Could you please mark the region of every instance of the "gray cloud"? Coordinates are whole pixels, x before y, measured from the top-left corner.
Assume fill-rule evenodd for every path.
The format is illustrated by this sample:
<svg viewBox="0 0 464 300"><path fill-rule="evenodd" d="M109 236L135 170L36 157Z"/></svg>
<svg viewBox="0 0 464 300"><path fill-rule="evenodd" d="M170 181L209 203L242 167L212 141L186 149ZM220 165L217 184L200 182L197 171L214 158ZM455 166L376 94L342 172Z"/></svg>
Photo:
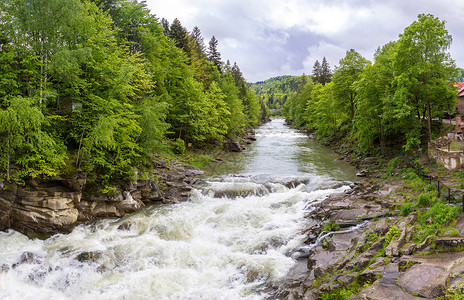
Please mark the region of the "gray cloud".
<svg viewBox="0 0 464 300"><path fill-rule="evenodd" d="M454 41L450 51L459 66L464 67L464 52L460 51L464 46L464 34L460 31L464 26L464 19L459 16L464 9L464 1L440 0L419 0L415 1L401 0L378 1L374 0L289 0L285 1L275 0L194 0L172 0L168 1L154 0L146 0L151 12L160 18L164 17L170 21L177 17L189 31L195 26L201 28L206 44L213 35L219 40L219 49L224 61L237 62L246 78L253 82L284 74L293 75L310 74L315 61L326 57L332 69L349 49L353 48L367 58L371 60L376 49L390 41L398 39L398 35L417 18L418 13L430 13L442 20L446 21L446 27L452 36Z"/></svg>

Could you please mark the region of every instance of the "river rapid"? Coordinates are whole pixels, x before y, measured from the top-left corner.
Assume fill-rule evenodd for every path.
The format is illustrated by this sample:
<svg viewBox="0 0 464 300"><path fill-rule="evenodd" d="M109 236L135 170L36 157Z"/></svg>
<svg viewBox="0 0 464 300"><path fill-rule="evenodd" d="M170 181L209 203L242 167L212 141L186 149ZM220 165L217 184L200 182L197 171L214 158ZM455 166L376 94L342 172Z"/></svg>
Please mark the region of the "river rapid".
<svg viewBox="0 0 464 300"><path fill-rule="evenodd" d="M304 216L313 206L332 193L341 192L349 188L349 182L356 180L355 171L347 164L337 160L338 156L330 150L296 131L287 127L282 119L275 119L256 130L256 140L245 152L228 154L221 162L211 163L206 169L207 184L197 187L189 201L179 204L148 207L123 219L102 220L92 225L79 226L71 234L54 236L46 240L30 239L14 231L0 232L0 264L3 270L0 276L0 299L239 299L267 299L266 287L284 279L296 261L298 250L305 246L302 230L311 225ZM132 225L126 230L117 229L124 222Z"/></svg>

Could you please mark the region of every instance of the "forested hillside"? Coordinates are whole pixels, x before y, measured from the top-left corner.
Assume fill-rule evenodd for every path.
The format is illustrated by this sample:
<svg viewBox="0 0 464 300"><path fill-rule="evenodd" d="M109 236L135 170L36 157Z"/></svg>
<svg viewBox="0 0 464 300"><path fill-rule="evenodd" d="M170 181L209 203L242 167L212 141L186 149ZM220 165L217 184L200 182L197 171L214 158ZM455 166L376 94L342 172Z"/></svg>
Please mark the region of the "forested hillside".
<svg viewBox="0 0 464 300"><path fill-rule="evenodd" d="M453 39L445 28L445 22L431 15L420 14L416 20L399 35L399 39L388 43L378 48L372 62L363 57L353 49L346 52L346 56L340 60L332 75L332 81L324 84L315 82L307 76L302 76L301 84L297 92L290 95L284 106L284 114L297 127L304 127L314 131L319 138L334 141L341 141L344 137L356 148L367 153L385 153L388 147L402 147L403 151L417 151L418 147L437 136L442 126L441 119L446 111L455 111L457 90L452 85L461 73L448 51Z"/></svg>
<svg viewBox="0 0 464 300"><path fill-rule="evenodd" d="M24 178L48 176L69 172L86 171L89 178L100 179L103 183L140 176L149 166L150 154L162 151L182 153L188 144L194 148L219 143L227 136L239 135L248 127L256 125L263 117L264 108L249 88L237 64L224 63L218 50L218 40L213 37L206 46L198 26L189 33L176 18L171 25L165 20L161 22L142 5L135 1L117 0L5 0L0 3L0 21L2 28L0 39L0 180L20 181Z"/></svg>
<svg viewBox="0 0 464 300"><path fill-rule="evenodd" d="M267 104L270 109L280 109L287 99L291 95L296 92L301 83L301 78L297 76L280 76L278 77L274 77L267 80L249 84L250 90L256 93L260 100Z"/></svg>

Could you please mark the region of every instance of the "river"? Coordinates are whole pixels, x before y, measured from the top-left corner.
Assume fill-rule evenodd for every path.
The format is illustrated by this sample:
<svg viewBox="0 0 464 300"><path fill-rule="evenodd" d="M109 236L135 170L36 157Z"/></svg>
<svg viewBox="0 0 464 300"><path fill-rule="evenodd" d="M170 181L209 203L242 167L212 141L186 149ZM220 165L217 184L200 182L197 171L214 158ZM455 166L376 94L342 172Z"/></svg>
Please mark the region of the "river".
<svg viewBox="0 0 464 300"><path fill-rule="evenodd" d="M275 119L256 130L256 140L245 152L229 154L222 162L211 163L206 169L207 183L197 188L188 202L174 205L155 206L144 209L125 218L104 220L92 225L80 226L68 235L56 235L46 240L30 239L14 231L0 232L0 261L3 271L0 275L0 299L248 299L267 299L265 286L283 279L295 264L295 252L304 246L302 230L309 225L304 216L314 203L321 201L331 193L340 192L348 188L348 182L356 180L355 171L347 164L337 160L338 156L330 150L296 131L287 127L282 119ZM117 229L124 221L133 225L127 230Z"/></svg>

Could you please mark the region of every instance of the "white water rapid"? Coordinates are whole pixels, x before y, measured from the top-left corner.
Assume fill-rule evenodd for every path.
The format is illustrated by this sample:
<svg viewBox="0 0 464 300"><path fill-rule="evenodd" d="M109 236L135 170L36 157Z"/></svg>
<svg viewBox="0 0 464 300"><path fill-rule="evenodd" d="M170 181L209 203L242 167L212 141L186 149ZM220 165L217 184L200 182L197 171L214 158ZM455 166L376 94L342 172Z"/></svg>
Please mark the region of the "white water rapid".
<svg viewBox="0 0 464 300"><path fill-rule="evenodd" d="M257 141L242 153L232 154L219 163L212 163L207 170L208 182L196 190L188 202L176 205L156 206L142 210L121 220L115 219L101 221L93 225L79 226L69 235L56 235L46 240L30 239L14 231L0 232L0 264L3 270L0 274L0 299L189 299L266 299L266 285L283 279L295 263L291 254L304 246L301 231L310 224L304 218L305 212L328 195L349 188L345 181L354 180L354 171L347 165L336 160L337 156L328 149L310 140L306 136L286 127L281 120L274 120L256 130ZM124 221L133 225L127 230L117 229Z"/></svg>

